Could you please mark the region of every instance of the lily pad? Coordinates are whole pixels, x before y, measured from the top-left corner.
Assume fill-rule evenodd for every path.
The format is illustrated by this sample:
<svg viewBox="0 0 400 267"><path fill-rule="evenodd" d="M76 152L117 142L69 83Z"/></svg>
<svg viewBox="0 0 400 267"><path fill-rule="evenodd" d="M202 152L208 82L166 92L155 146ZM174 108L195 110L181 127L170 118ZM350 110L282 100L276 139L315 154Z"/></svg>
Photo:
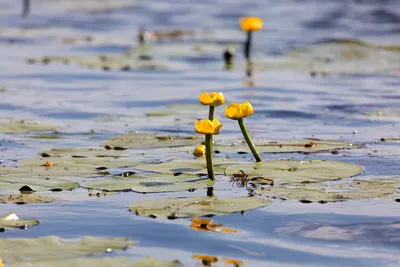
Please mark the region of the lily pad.
<svg viewBox="0 0 400 267"><path fill-rule="evenodd" d="M175 147L193 145L197 144L201 142L199 137L195 136L164 136L151 134L137 133L130 133L125 135L109 138L101 143L103 147L114 149L121 149L144 148L152 148L171 147Z"/></svg>
<svg viewBox="0 0 400 267"><path fill-rule="evenodd" d="M400 142L400 137L385 137L381 138L381 141L386 142Z"/></svg>
<svg viewBox="0 0 400 267"><path fill-rule="evenodd" d="M363 167L354 164L336 161L316 160L303 161L293 160L276 160L274 161L266 161L258 163L241 164L228 167L225 172L226 176L233 177L237 175L243 175L243 172L249 179L252 178L261 177L272 180L276 186L276 184L311 182L327 181L355 176L363 172Z"/></svg>
<svg viewBox="0 0 400 267"><path fill-rule="evenodd" d="M48 190L55 191L59 191L71 189L79 187L78 183L60 179L45 178L35 177L15 177L10 178L7 174L6 177L0 177L0 189L5 190L18 190L22 192L39 191Z"/></svg>
<svg viewBox="0 0 400 267"><path fill-rule="evenodd" d="M172 198L153 200L148 200L135 203L129 206L130 210L138 215L145 216L168 218L171 219L187 217L196 217L212 215L222 215L254 209L266 206L270 204L270 201L261 199L256 197L241 197L226 199L217 199L213 197L189 197L187 198Z"/></svg>
<svg viewBox="0 0 400 267"><path fill-rule="evenodd" d="M28 220L20 219L16 214L11 212L1 217L0 218L0 229L9 228L18 228L22 227L31 226L39 224L39 221L35 220Z"/></svg>
<svg viewBox="0 0 400 267"><path fill-rule="evenodd" d="M157 172L162 173L183 173L202 174L206 174L207 172L206 160L203 157L198 159L188 159L184 160L180 159L176 159L166 162L155 164L142 164L135 167L137 169L141 170ZM215 174L223 174L226 168L234 164L238 164L238 161L229 159L219 158L214 158L213 161Z"/></svg>
<svg viewBox="0 0 400 267"><path fill-rule="evenodd" d="M99 179L95 178L81 184L81 186L92 189L97 189L107 191L111 191L132 190L136 192L147 193L165 192L186 191L190 189L201 189L213 186L214 182L209 179L200 178L195 175L184 173L178 175L170 174L165 174L154 173L150 174L145 174L141 175L133 174L129 176L115 176L111 178L103 178Z"/></svg>
<svg viewBox="0 0 400 267"><path fill-rule="evenodd" d="M87 148L54 148L48 151L43 151L38 154L42 156L43 157L56 157L79 158L97 158L95 157L104 158L113 158L117 159L123 155L123 152L119 151L113 151L101 149Z"/></svg>
<svg viewBox="0 0 400 267"><path fill-rule="evenodd" d="M313 139L309 139L305 140L291 140L285 141L263 142L259 141L254 143L260 153L288 153L301 152L312 153L322 151L327 151L337 149L349 149L355 147L350 143L333 141L329 141ZM232 145L215 144L215 149L225 153L230 152L245 152L250 153L250 150L245 142L241 142L239 143L235 143Z"/></svg>
<svg viewBox="0 0 400 267"><path fill-rule="evenodd" d="M21 239L21 238L12 239L6 238L0 240L0 254L3 260L6 264L21 263L35 261L57 260L62 263L64 259L79 258L87 255L100 254L107 251L118 250L122 250L129 246L132 246L134 243L125 238L106 238L84 237L80 239L62 239L56 236L48 236L34 239L26 238Z"/></svg>
<svg viewBox="0 0 400 267"><path fill-rule="evenodd" d="M0 121L0 133L26 133L32 131L52 131L56 130L57 127L49 125L44 124L39 122L28 121L22 120L18 120L20 121Z"/></svg>
<svg viewBox="0 0 400 267"><path fill-rule="evenodd" d="M277 188L273 187L258 189L255 192L260 195L272 198L281 198L289 200L298 200L304 202L319 202L323 203L350 200L357 200L373 198L386 198L396 192L396 188L390 184L365 181L355 181L347 183L337 184L329 187L323 184L312 184L311 187L307 185L304 185L292 187L281 187Z"/></svg>
<svg viewBox="0 0 400 267"><path fill-rule="evenodd" d="M37 203L48 203L53 202L56 200L55 199L45 196L41 196L29 194L20 194L18 195L0 195L0 203L11 203L18 204Z"/></svg>

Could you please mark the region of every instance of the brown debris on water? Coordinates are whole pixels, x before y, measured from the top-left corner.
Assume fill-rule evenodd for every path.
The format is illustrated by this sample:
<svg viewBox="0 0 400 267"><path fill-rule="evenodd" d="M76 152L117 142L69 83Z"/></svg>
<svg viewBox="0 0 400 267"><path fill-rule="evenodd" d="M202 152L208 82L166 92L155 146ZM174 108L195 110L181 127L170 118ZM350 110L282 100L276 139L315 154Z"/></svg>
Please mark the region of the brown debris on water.
<svg viewBox="0 0 400 267"><path fill-rule="evenodd" d="M41 196L26 194L20 194L18 195L0 195L0 203L4 203L21 204L29 204L36 203L34 204L43 203L48 203L55 202L55 199L49 197Z"/></svg>

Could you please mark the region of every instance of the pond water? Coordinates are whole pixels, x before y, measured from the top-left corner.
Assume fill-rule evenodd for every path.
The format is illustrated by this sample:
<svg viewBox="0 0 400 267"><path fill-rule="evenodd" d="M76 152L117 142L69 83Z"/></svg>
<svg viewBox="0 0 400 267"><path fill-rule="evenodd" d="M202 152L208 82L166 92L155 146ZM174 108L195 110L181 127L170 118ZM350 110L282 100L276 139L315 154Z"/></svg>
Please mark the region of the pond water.
<svg viewBox="0 0 400 267"><path fill-rule="evenodd" d="M400 138L400 1L377 1L348 0L328 1L296 0L272 1L169 1L125 1L31 0L31 15L21 18L22 3L14 0L3 0L0 4L0 120L30 120L56 126L58 131L0 134L0 165L15 166L19 160L37 157L39 152L62 147L85 147L98 148L103 140L132 131L167 134L194 134L193 120L207 117L207 107L192 111L202 91L223 92L228 103L250 101L255 113L244 121L254 139L285 140L312 138L349 142L361 146L355 149L314 153L262 153L263 160L293 159L302 160L337 160L361 165L365 171L356 178L400 177L400 142L382 142L381 138ZM12 211L22 218L37 219L41 223L26 230L10 229L0 234L0 238L31 238L52 235L68 238L76 238L88 235L100 237L126 237L138 243L127 250L110 255L137 259L147 256L165 260L179 259L183 266L202 266L202 262L192 255L211 255L220 259L214 266L229 266L223 259L228 258L243 261L246 266L400 266L400 204L392 199L366 199L323 204L273 199L271 205L245 212L213 217L214 222L239 231L235 233L192 231L190 218L173 220L136 216L127 206L139 201L169 197L206 196L206 189L187 192L141 194L133 192L121 192L104 197L89 197L87 189L81 187L69 192L41 192L55 198L62 195L65 201L45 204L0 204L0 216ZM264 29L253 34L253 67L251 77L247 76L242 50L245 34L239 28L238 17L257 16L264 20ZM127 150L127 160L165 160L177 157L183 159L194 158L188 151L170 149L158 150ZM220 198L247 196L250 191L233 185L224 175L218 175L214 189L214 194ZM222 107L216 109L216 118L226 125L216 140L241 140L242 136L236 123L224 117ZM225 69L222 54L226 48L233 48L237 51L231 69ZM216 158L228 157L246 162L253 161L251 154L219 153ZM137 32L146 28L149 39L145 45L138 44ZM100 57L117 58L125 54L124 63L101 61ZM148 116L166 110L175 114L171 116ZM59 136L55 139L31 138L38 135ZM143 56L150 56L152 60L143 60ZM121 70L128 63L129 70ZM26 59L35 59L34 65Z"/></svg>

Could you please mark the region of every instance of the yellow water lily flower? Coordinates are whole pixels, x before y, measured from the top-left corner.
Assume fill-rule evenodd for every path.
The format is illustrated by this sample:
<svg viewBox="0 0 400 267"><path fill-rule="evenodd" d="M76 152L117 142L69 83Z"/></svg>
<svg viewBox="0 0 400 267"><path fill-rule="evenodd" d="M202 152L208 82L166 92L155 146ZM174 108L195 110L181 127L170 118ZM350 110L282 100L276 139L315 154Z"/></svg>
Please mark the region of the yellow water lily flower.
<svg viewBox="0 0 400 267"><path fill-rule="evenodd" d="M197 158L199 158L204 157L204 156L206 152L206 147L203 145L198 145L193 152L193 155Z"/></svg>
<svg viewBox="0 0 400 267"><path fill-rule="evenodd" d="M194 128L197 133L209 135L207 134L219 134L223 126L223 124L220 124L218 120L201 120L198 122L199 121L194 121Z"/></svg>
<svg viewBox="0 0 400 267"><path fill-rule="evenodd" d="M224 111L226 117L231 119L236 120L249 116L252 114L253 114L253 109L252 105L248 102L244 102L246 103L237 104L239 103L233 103L227 106Z"/></svg>
<svg viewBox="0 0 400 267"><path fill-rule="evenodd" d="M208 92L204 92L200 94L199 99L202 105L209 105L215 107L219 106L224 104L225 100L224 96L221 92L219 93L214 92L206 93Z"/></svg>
<svg viewBox="0 0 400 267"><path fill-rule="evenodd" d="M257 17L243 17L245 18L240 18L240 26L242 29L242 30L247 32L250 31L258 31L262 29L263 27L263 21L261 18Z"/></svg>

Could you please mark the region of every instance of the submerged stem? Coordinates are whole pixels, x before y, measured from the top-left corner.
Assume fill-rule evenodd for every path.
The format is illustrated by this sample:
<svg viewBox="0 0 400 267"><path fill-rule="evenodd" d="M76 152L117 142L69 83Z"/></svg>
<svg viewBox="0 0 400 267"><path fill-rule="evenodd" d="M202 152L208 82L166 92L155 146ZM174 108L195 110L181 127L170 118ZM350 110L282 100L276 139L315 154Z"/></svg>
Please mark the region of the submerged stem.
<svg viewBox="0 0 400 267"><path fill-rule="evenodd" d="M260 156L251 139L246 127L245 126L243 120L243 118L240 118L239 120L238 118L238 122L243 135L251 151L257 162L261 162L262 160Z"/></svg>
<svg viewBox="0 0 400 267"><path fill-rule="evenodd" d="M244 48L244 55L246 60L249 61L250 59L251 46L252 36L252 31L247 31L247 37Z"/></svg>

